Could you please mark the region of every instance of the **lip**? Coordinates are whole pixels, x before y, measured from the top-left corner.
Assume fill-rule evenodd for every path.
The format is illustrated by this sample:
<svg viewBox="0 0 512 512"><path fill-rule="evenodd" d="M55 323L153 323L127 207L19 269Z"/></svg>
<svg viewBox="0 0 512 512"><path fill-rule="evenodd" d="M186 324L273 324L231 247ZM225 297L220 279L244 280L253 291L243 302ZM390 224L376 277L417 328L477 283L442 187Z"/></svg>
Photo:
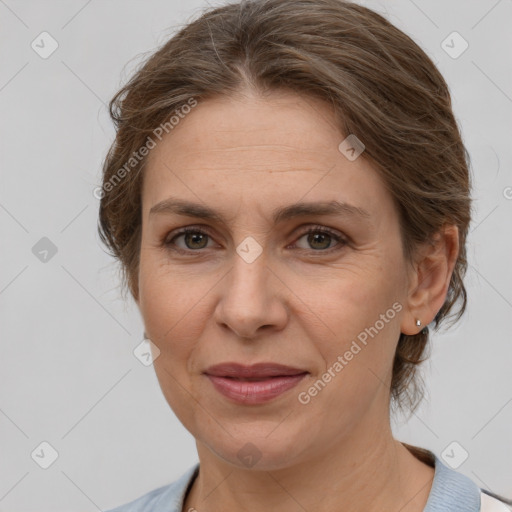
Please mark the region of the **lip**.
<svg viewBox="0 0 512 512"><path fill-rule="evenodd" d="M210 367L204 372L211 382L216 390L224 396L238 403L245 404L258 404L265 403L276 398L297 385L309 372L301 369L274 363L265 362L248 366L237 363L223 363Z"/></svg>
<svg viewBox="0 0 512 512"><path fill-rule="evenodd" d="M208 368L204 373L211 376L241 378L253 378L258 379L266 377L289 376L301 374L307 372L305 370L276 363L268 362L263 362L251 365L245 365L233 362L228 362L215 365Z"/></svg>

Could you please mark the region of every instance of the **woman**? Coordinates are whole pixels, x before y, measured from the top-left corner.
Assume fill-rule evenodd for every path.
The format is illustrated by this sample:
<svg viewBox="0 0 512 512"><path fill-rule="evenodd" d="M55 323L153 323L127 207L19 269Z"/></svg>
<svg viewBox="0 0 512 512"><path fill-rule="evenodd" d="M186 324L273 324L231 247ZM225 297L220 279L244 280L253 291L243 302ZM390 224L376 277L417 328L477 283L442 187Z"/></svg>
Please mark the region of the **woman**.
<svg viewBox="0 0 512 512"><path fill-rule="evenodd" d="M195 438L200 464L188 469L179 480L149 493L114 511L194 511L267 510L432 512L436 510L507 511L506 506L428 451L394 440L390 426L390 410L415 410L422 394L415 368L422 362L431 324L437 327L450 315L459 318L465 307L466 238L470 219L469 159L452 112L448 87L433 63L411 39L372 10L340 0L265 0L232 4L210 10L184 28L155 53L110 103L117 130L116 139L105 161L100 212L100 236L122 265L125 283L140 309L162 392L175 414Z"/></svg>

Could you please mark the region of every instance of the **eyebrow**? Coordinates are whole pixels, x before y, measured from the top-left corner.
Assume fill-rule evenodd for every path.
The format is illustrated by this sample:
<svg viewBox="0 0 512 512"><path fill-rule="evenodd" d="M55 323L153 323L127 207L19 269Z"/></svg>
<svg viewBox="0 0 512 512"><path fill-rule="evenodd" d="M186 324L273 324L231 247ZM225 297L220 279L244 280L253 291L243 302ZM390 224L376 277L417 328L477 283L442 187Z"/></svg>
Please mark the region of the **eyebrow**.
<svg viewBox="0 0 512 512"><path fill-rule="evenodd" d="M277 208L272 213L272 217L274 224L297 217L306 216L326 216L331 215L370 219L369 212L359 207L343 202L332 200L333 201L315 202L300 202ZM168 198L156 204L150 209L149 216L156 214L174 214L210 220L226 224L225 219L223 215L211 208L201 204L174 198Z"/></svg>

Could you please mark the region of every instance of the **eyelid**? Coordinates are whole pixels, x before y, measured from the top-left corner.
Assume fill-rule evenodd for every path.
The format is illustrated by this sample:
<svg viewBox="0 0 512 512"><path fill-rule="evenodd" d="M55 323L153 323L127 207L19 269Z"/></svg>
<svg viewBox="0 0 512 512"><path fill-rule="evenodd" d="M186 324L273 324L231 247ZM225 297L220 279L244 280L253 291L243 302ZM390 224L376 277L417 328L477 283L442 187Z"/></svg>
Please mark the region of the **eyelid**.
<svg viewBox="0 0 512 512"><path fill-rule="evenodd" d="M200 232L211 236L210 232L206 226L202 225L190 225L186 226L167 232L164 236L164 241L169 241L182 234L189 232ZM172 233L172 238L171 236Z"/></svg>

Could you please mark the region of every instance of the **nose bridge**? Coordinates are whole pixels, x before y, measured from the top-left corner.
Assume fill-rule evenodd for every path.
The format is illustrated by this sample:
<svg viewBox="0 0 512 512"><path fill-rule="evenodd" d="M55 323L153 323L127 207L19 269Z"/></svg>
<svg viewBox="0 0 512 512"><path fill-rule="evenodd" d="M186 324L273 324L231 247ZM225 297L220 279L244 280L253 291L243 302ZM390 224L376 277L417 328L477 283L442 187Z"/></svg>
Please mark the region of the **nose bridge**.
<svg viewBox="0 0 512 512"><path fill-rule="evenodd" d="M228 280L228 286L226 292L226 297L236 303L241 304L250 301L253 308L261 308L265 303L269 301L271 292L268 288L269 286L269 271L267 267L267 258L263 251L263 246L259 255L254 256L254 246L249 242L243 242L237 248L237 253L233 259L233 267Z"/></svg>
<svg viewBox="0 0 512 512"><path fill-rule="evenodd" d="M263 248L257 249L255 241L244 240L238 247L233 259L233 267L226 277L222 291L221 299L217 309L217 321L228 326L238 335L244 337L251 337L256 335L256 331L262 326L275 325L281 324L285 317L285 311L276 294L277 290L272 278L272 273L267 267L267 258ZM259 254L255 254L258 249Z"/></svg>

